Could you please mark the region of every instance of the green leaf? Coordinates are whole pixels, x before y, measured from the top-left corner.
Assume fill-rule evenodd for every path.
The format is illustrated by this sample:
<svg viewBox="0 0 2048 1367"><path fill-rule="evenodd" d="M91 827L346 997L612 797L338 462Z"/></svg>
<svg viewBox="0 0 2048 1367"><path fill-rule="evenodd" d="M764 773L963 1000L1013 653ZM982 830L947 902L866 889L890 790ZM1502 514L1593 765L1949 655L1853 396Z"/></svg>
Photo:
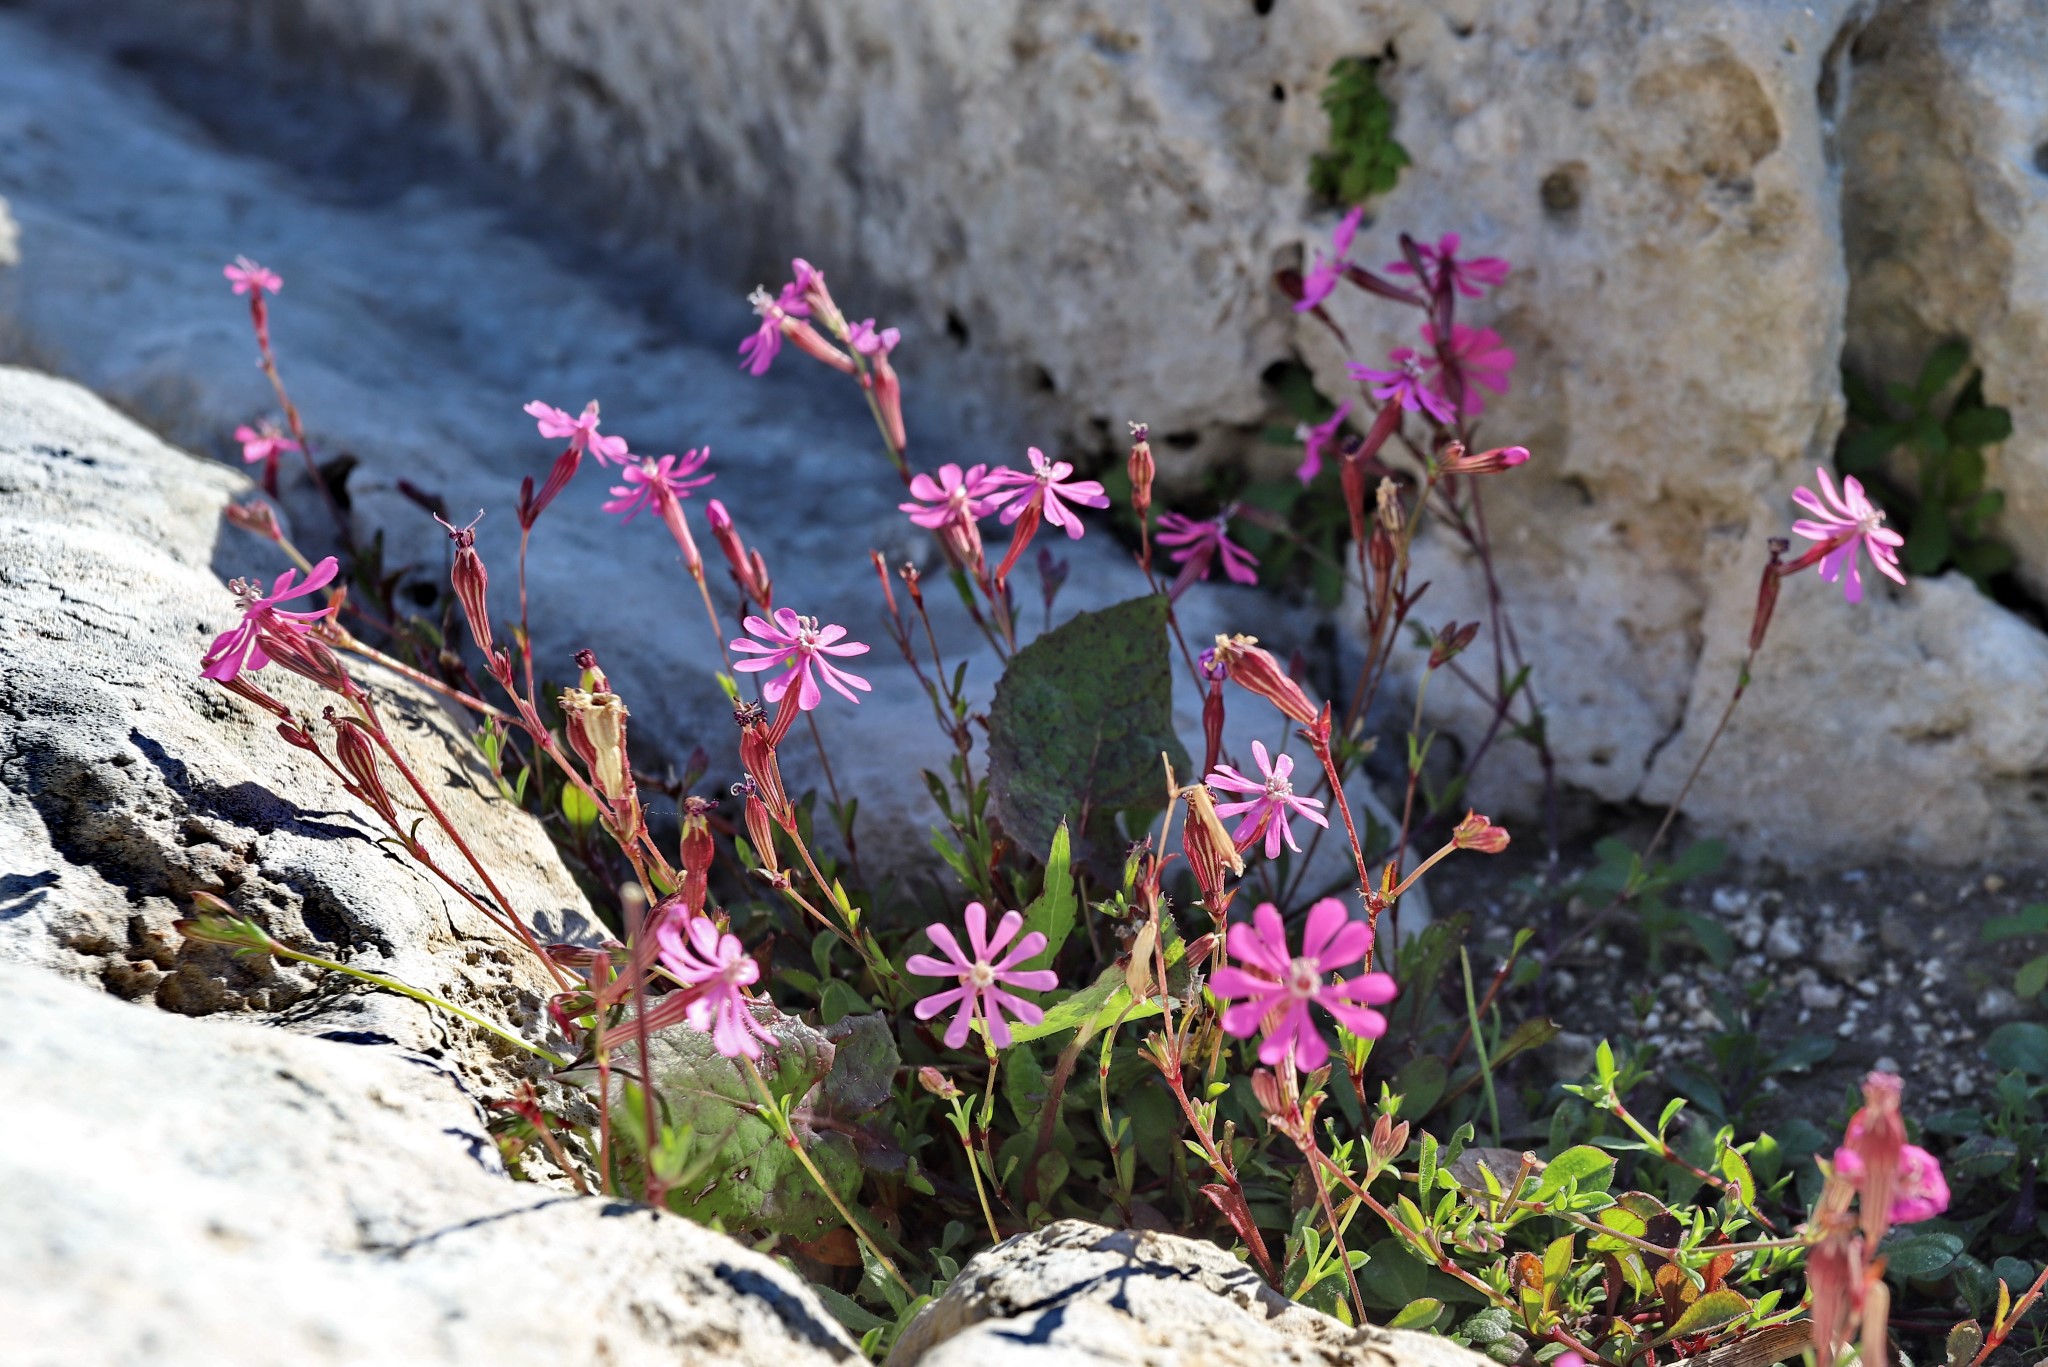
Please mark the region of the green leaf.
<svg viewBox="0 0 2048 1367"><path fill-rule="evenodd" d="M2037 1022L2008 1022L1992 1033L1984 1048L1986 1056L2000 1069L2017 1069L2034 1077L2048 1078L2048 1027Z"/></svg>
<svg viewBox="0 0 2048 1367"><path fill-rule="evenodd" d="M1965 408L1951 415L1946 425L1947 434L1951 443L1958 447L1979 448L2000 443L2009 438L2013 429L2009 411L2001 407Z"/></svg>
<svg viewBox="0 0 2048 1367"><path fill-rule="evenodd" d="M576 784L566 784L562 787L560 803L563 814L573 829L580 833L587 830L597 821L599 814L596 804Z"/></svg>
<svg viewBox="0 0 2048 1367"><path fill-rule="evenodd" d="M1942 1232L1933 1232L1915 1235L1887 1243L1881 1250L1886 1256L1886 1272L1905 1278L1928 1279L1937 1277L1946 1272L1964 1250L1963 1240L1958 1235Z"/></svg>
<svg viewBox="0 0 2048 1367"><path fill-rule="evenodd" d="M1900 430L1896 426L1886 423L1856 431L1843 440L1837 450L1837 464L1844 473L1859 474L1870 472L1880 467L1884 459L1900 442Z"/></svg>
<svg viewBox="0 0 2048 1367"><path fill-rule="evenodd" d="M1732 1321L1748 1311L1751 1305L1747 1299L1731 1289L1723 1288L1705 1293L1695 1300L1659 1338L1658 1342L1666 1342L1679 1337L1704 1331Z"/></svg>
<svg viewBox="0 0 2048 1367"><path fill-rule="evenodd" d="M2048 904L2030 904L2015 915L1989 918L1980 933L1984 943L1993 943L2012 938L2048 934Z"/></svg>
<svg viewBox="0 0 2048 1367"><path fill-rule="evenodd" d="M1714 839L1702 839L1693 842L1673 860L1668 871L1672 880L1685 880L1708 875L1718 871L1726 861L1727 848L1724 842Z"/></svg>
<svg viewBox="0 0 2048 1367"><path fill-rule="evenodd" d="M1432 1054L1423 1054L1416 1057L1403 1067L1391 1085L1391 1091L1402 1098L1400 1114L1403 1119L1418 1123L1437 1105L1447 1086L1447 1073L1442 1057Z"/></svg>
<svg viewBox="0 0 2048 1367"><path fill-rule="evenodd" d="M1723 1175L1735 1186L1743 1206L1753 1210L1756 1203L1756 1183L1747 1161L1735 1148L1731 1147L1723 1151L1720 1164Z"/></svg>
<svg viewBox="0 0 2048 1367"><path fill-rule="evenodd" d="M1605 1192L1613 1179L1616 1161L1611 1155L1589 1145L1580 1145L1566 1150L1551 1161L1542 1174L1538 1188L1531 1199L1541 1201L1563 1190L1567 1183L1574 1183L1580 1192Z"/></svg>
<svg viewBox="0 0 2048 1367"><path fill-rule="evenodd" d="M1048 942L1045 949L1018 967L1025 969L1041 969L1051 965L1075 927L1078 905L1071 870L1071 844L1067 823L1062 821L1054 834L1046 865L1041 893L1025 910L1024 934L1034 931L1045 933Z"/></svg>
<svg viewBox="0 0 2048 1367"><path fill-rule="evenodd" d="M1090 821L1116 811L1158 803L1163 797L1162 751L1182 775L1193 768L1173 729L1171 664L1165 627L1167 599L1152 595L1076 617L1015 653L996 688L988 717L989 788L992 813L1013 839L1035 848L1049 848L1062 820L1071 820L1085 835Z"/></svg>
<svg viewBox="0 0 2048 1367"><path fill-rule="evenodd" d="M1387 1323L1386 1327L1393 1329L1403 1329L1426 1330L1433 1326L1445 1308L1443 1302L1430 1297L1422 1297L1410 1302Z"/></svg>
<svg viewBox="0 0 2048 1367"><path fill-rule="evenodd" d="M806 1282L807 1287L848 1331L856 1335L864 1335L875 1330L887 1328L891 1322L872 1313L844 1294L820 1283Z"/></svg>
<svg viewBox="0 0 2048 1367"><path fill-rule="evenodd" d="M1802 1034L1788 1043L1775 1054L1765 1066L1765 1073L1802 1072L1834 1055L1837 1045L1833 1038L1816 1034Z"/></svg>
<svg viewBox="0 0 2048 1367"><path fill-rule="evenodd" d="M1922 515L1915 519L1901 552L1902 562L1911 573L1921 575L1934 574L1948 561L1952 542L1947 519L1937 510L1922 509Z"/></svg>
<svg viewBox="0 0 2048 1367"><path fill-rule="evenodd" d="M1968 362L1970 353L1968 343L1959 340L1944 343L1933 349L1924 365L1914 391L1914 396L1921 404L1931 399L1954 380Z"/></svg>
<svg viewBox="0 0 2048 1367"><path fill-rule="evenodd" d="M2048 953L2035 958L2024 965L2015 976L2013 991L2024 1000L2032 1000L2048 990Z"/></svg>

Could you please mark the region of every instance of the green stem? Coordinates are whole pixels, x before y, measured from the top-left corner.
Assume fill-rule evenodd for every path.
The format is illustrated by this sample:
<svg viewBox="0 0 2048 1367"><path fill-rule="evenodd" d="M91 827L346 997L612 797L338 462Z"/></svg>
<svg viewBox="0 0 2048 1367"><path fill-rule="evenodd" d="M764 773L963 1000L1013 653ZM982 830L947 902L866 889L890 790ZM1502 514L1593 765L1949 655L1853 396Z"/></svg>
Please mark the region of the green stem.
<svg viewBox="0 0 2048 1367"><path fill-rule="evenodd" d="M1498 1146L1500 1133L1499 1111L1488 1052L1475 999L1469 956L1461 947L1460 953L1464 991L1473 1047L1479 1063L1484 1094L1487 1104L1494 1143Z"/></svg>

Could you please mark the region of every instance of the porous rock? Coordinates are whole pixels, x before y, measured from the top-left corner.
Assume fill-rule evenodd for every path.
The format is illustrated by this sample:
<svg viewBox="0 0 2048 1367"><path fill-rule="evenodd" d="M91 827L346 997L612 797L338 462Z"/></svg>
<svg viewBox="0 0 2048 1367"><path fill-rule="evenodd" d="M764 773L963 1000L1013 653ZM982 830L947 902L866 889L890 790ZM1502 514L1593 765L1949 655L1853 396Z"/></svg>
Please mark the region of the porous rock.
<svg viewBox="0 0 2048 1367"><path fill-rule="evenodd" d="M1253 1269L1212 1244L1163 1233L1106 1228L1071 1219L1007 1240L976 1256L943 1294L908 1326L888 1358L888 1367L1036 1367L1082 1361L1130 1367L1230 1367L1476 1367L1487 1360L1440 1337L1371 1327L1356 1329L1277 1294Z"/></svg>
<svg viewBox="0 0 2048 1367"><path fill-rule="evenodd" d="M797 1276L685 1218L508 1181L477 1109L446 1066L419 1055L308 1038L234 1022L191 1020L115 1001L40 970L0 963L0 1087L9 1096L9 1142L0 1145L0 1299L9 1323L8 1361L27 1367L405 1363L549 1367L566 1362L733 1367L856 1367L861 1355Z"/></svg>

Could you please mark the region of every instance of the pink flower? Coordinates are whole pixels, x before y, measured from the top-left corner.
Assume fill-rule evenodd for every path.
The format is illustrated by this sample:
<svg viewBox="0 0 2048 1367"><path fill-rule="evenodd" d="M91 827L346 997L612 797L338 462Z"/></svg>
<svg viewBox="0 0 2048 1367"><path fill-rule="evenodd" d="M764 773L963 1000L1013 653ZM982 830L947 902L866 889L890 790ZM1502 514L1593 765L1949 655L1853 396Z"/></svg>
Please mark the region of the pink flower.
<svg viewBox="0 0 2048 1367"><path fill-rule="evenodd" d="M757 1061L762 1055L761 1041L774 1046L776 1038L755 1019L743 989L759 980L759 965L746 954L739 938L729 933L720 934L708 916L684 914L667 920L655 932L662 964L677 981L689 987L706 987L704 993L687 1006L684 1020L694 1030L711 1033L716 1051L728 1058L742 1056Z"/></svg>
<svg viewBox="0 0 2048 1367"><path fill-rule="evenodd" d="M809 355L845 373L854 373L854 362L816 330L808 320L817 305L831 302L823 287L823 276L800 260L792 262L797 280L783 286L778 297L758 288L748 298L761 321L756 330L739 344L743 368L755 376L766 374L786 338Z"/></svg>
<svg viewBox="0 0 2048 1367"><path fill-rule="evenodd" d="M898 505L916 525L935 530L950 525L970 524L991 512L999 500L991 502L990 498L1001 486L1000 481L988 473L987 466L978 464L963 470L958 464L948 463L939 467L935 474L918 474L910 481L909 492L916 501Z"/></svg>
<svg viewBox="0 0 2048 1367"><path fill-rule="evenodd" d="M323 611L288 611L276 605L326 587L335 577L339 564L331 555L318 563L302 583L295 568L277 577L268 596L259 593L259 586L239 579L229 586L242 601L244 617L239 624L216 637L202 658L201 676L227 683L245 670L261 670L271 662L262 642L265 634L283 632L302 634L327 614Z"/></svg>
<svg viewBox="0 0 2048 1367"><path fill-rule="evenodd" d="M779 321L770 315L764 313L755 331L743 339L738 349L742 359L742 368L757 377L766 374L779 354L782 344L782 333Z"/></svg>
<svg viewBox="0 0 2048 1367"><path fill-rule="evenodd" d="M1449 402L1426 383L1416 351L1403 347L1389 352L1389 362L1396 368L1389 370L1376 370L1353 362L1346 368L1352 379L1369 386L1370 395L1379 402L1397 402L1404 411L1425 412L1442 424L1449 425L1455 421L1455 410Z"/></svg>
<svg viewBox="0 0 2048 1367"><path fill-rule="evenodd" d="M670 454L658 458L644 457L637 465L625 464L621 470L625 484L609 489L614 498L602 505L603 512L624 514L622 521L629 522L641 511L660 506L665 499L686 499L692 490L712 482L714 475L689 478L708 461L708 448L690 450L681 457Z"/></svg>
<svg viewBox="0 0 2048 1367"><path fill-rule="evenodd" d="M1262 742L1254 740L1251 749L1264 780L1252 780L1230 766L1219 764L1206 780L1207 786L1220 793L1256 794L1251 800L1219 804L1216 809L1218 816L1246 815L1232 835L1237 848L1242 852L1264 832L1264 852L1267 858L1278 858L1283 839L1289 849L1300 852L1289 826L1290 815L1298 815L1327 829L1328 821L1322 813L1322 801L1295 796L1291 786L1292 758L1284 753L1273 760Z"/></svg>
<svg viewBox="0 0 2048 1367"><path fill-rule="evenodd" d="M876 331L874 320L870 318L853 324L848 331L847 342L852 349L864 356L873 357L879 354L885 358L900 341L900 330L892 327Z"/></svg>
<svg viewBox="0 0 2048 1367"><path fill-rule="evenodd" d="M573 417L536 399L522 410L536 419L540 435L546 438L569 441L571 451L580 453L586 450L602 464L625 460L628 455L627 443L624 438L599 434L599 406L596 401L589 402L579 417Z"/></svg>
<svg viewBox="0 0 2048 1367"><path fill-rule="evenodd" d="M1901 1144L1887 1220L1892 1224L1910 1223L1933 1218L1947 1209L1951 1195L1939 1162L1928 1150L1910 1144ZM1853 1146L1845 1145L1835 1153L1835 1166L1844 1177L1860 1187L1866 1177L1866 1167ZM1855 1138L1855 1125L1852 1121L1851 1138Z"/></svg>
<svg viewBox="0 0 2048 1367"><path fill-rule="evenodd" d="M967 1041L973 1019L980 1016L991 1042L998 1048L1007 1048L1013 1040L1004 1012L1027 1025L1038 1025L1044 1017L1041 1008L1002 989L1006 985L1039 992L1058 986L1058 975L1050 969L1027 970L1016 967L1044 950L1048 942L1045 934L1036 930L1017 939L1025 919L1019 911L1005 911L992 938L986 935L986 908L978 901L965 907L965 921L974 957L964 955L951 929L940 922L929 925L925 932L946 957L941 959L921 954L909 956L905 967L914 974L956 979L959 986L919 1000L913 1008L917 1019L929 1020L957 1002L960 1006L943 1038L948 1048L961 1048ZM1007 955L1002 953L1014 938L1017 942Z"/></svg>
<svg viewBox="0 0 2048 1367"><path fill-rule="evenodd" d="M1346 265L1348 255L1362 220L1363 206L1358 206L1348 212L1332 234L1332 254L1326 258L1320 251L1316 252L1312 266L1303 276L1303 296L1292 306L1296 312L1310 312L1333 293Z"/></svg>
<svg viewBox="0 0 2048 1367"><path fill-rule="evenodd" d="M238 296L253 293L259 298L265 294L275 295L281 291L283 281L279 275L244 256L238 256L234 262L224 267L223 274L231 283L233 293Z"/></svg>
<svg viewBox="0 0 2048 1367"><path fill-rule="evenodd" d="M238 426L234 433L235 440L241 443L244 462L249 464L276 460L282 452L300 450L300 443L286 436L274 423L266 421L254 429L246 425Z"/></svg>
<svg viewBox="0 0 2048 1367"><path fill-rule="evenodd" d="M1273 903L1259 904L1252 923L1232 923L1226 938L1228 953L1244 965L1219 968L1210 979L1210 991L1220 999L1237 1002L1222 1015L1223 1030L1237 1038L1247 1038L1263 1027L1266 1034L1259 1051L1260 1062L1276 1066L1292 1052L1296 1066L1311 1073L1328 1061L1329 1049L1310 1017L1309 1005L1318 1005L1352 1034L1364 1038L1380 1038L1388 1028L1384 1016L1369 1008L1392 1001L1397 990L1391 976L1376 972L1349 979L1324 979L1328 972L1361 961L1373 943L1373 932L1366 923L1351 920L1342 901L1326 897L1309 909L1301 957L1290 956L1284 924Z"/></svg>
<svg viewBox="0 0 2048 1367"><path fill-rule="evenodd" d="M1888 1224L1927 1219L1946 1210L1950 1194L1938 1161L1926 1151L1905 1142L1905 1127L1900 1113L1902 1082L1896 1075L1872 1071L1863 1084L1865 1103L1851 1118L1834 1159L1836 1170L1859 1190L1862 1203L1862 1222L1867 1240L1874 1246Z"/></svg>
<svg viewBox="0 0 2048 1367"><path fill-rule="evenodd" d="M1870 501L1856 477L1845 476L1839 496L1826 469L1816 469L1817 478L1825 501L1803 486L1795 490L1793 500L1815 516L1815 520L1795 520L1791 530L1798 536L1827 546L1818 563L1820 577L1829 583L1842 579L1847 602L1860 603L1863 592L1858 553L1859 546L1867 548L1875 569L1901 585L1907 581L1897 563L1896 548L1903 544L1903 536L1882 525L1886 515Z"/></svg>
<svg viewBox="0 0 2048 1367"><path fill-rule="evenodd" d="M1484 403L1474 387L1481 385L1500 395L1507 392L1510 372L1515 363L1515 355L1492 329L1456 324L1453 329L1447 357L1464 381L1463 407L1466 417L1484 412ZM1448 399L1449 388L1444 368L1445 355L1437 351L1437 336L1434 325L1426 322L1422 328L1423 340L1432 352L1430 386Z"/></svg>
<svg viewBox="0 0 2048 1367"><path fill-rule="evenodd" d="M1064 498L1086 507L1107 508L1111 502L1098 481L1070 481L1073 465L1064 461L1048 461L1039 448L1027 448L1033 471L1029 473L1003 468L991 472L990 480L1007 488L988 500L988 507L1005 505L1000 521L1011 526L1030 509L1038 509L1047 523L1065 530L1070 539L1079 539L1085 531L1078 517L1060 501Z"/></svg>
<svg viewBox="0 0 2048 1367"><path fill-rule="evenodd" d="M1424 285L1433 285L1447 277L1460 293L1471 299L1483 296L1482 286L1496 286L1503 282L1513 269L1506 259L1494 257L1479 257L1461 261L1455 256L1461 241L1458 233L1445 233L1435 246L1418 244L1418 252L1427 268L1433 270L1437 281L1423 280ZM1391 264L1386 268L1390 274L1409 275L1415 273L1405 259Z"/></svg>
<svg viewBox="0 0 2048 1367"><path fill-rule="evenodd" d="M1304 445L1304 457L1296 475L1304 485L1311 483L1319 473L1322 466L1323 451L1334 442L1352 405L1351 400L1345 400L1330 418L1318 425L1300 424L1296 430L1296 438Z"/></svg>
<svg viewBox="0 0 2048 1367"><path fill-rule="evenodd" d="M824 656L852 657L868 653L868 645L843 640L847 629L838 625L820 626L816 618L798 616L792 609L776 609L772 621L754 615L744 618L744 629L760 641L742 637L729 643L734 651L764 657L735 662L734 671L753 673L787 665L786 671L763 686L763 696L769 703L779 703L793 682L799 683L798 709L809 712L818 706L823 696L813 675L813 665L831 687L852 702L860 702L850 689L872 691L868 681L836 668Z"/></svg>
<svg viewBox="0 0 2048 1367"><path fill-rule="evenodd" d="M1206 579L1219 554L1227 576L1233 582L1249 585L1257 583L1257 558L1227 538L1228 522L1235 509L1233 505L1215 518L1199 521L1173 513L1160 513L1156 539L1161 546L1173 547L1171 559L1184 567L1171 590L1170 597L1177 598L1191 582Z"/></svg>

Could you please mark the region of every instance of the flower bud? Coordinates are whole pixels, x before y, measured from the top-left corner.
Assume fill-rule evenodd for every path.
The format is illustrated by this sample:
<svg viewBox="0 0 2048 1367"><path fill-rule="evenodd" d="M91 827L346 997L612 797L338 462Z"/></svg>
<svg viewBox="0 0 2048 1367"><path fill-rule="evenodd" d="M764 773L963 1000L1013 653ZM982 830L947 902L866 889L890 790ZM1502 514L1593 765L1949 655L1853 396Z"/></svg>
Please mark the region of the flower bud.
<svg viewBox="0 0 2048 1367"><path fill-rule="evenodd" d="M792 830L794 818L779 770L779 766L768 724L760 707L755 704L735 704L735 719L741 726L740 759L758 797L776 823L785 830Z"/></svg>
<svg viewBox="0 0 2048 1367"><path fill-rule="evenodd" d="M1227 668L1231 679L1252 692L1267 699L1290 719L1303 726L1315 726L1319 714L1301 688L1290 678L1271 654L1257 646L1255 636L1233 635L1216 637L1215 660Z"/></svg>
<svg viewBox="0 0 2048 1367"><path fill-rule="evenodd" d="M336 731L336 751L338 762L349 776L348 791L373 809L394 831L404 829L381 776L376 745L363 725L354 719L339 716L330 707L326 712L327 719Z"/></svg>
<svg viewBox="0 0 2048 1367"><path fill-rule="evenodd" d="M902 411L900 380L891 365L886 350L876 353L872 359L872 374L871 387L882 419L884 431L890 443L899 454L907 450L907 438Z"/></svg>
<svg viewBox="0 0 2048 1367"><path fill-rule="evenodd" d="M523 531L530 531L540 515L568 484L578 470L582 452L573 445L558 456L537 495L533 493L531 476L523 480L517 516Z"/></svg>
<svg viewBox="0 0 2048 1367"><path fill-rule="evenodd" d="M1156 468L1149 442L1149 426L1143 423L1131 423L1130 427L1132 440L1127 467L1132 489L1132 507L1140 524L1146 523L1152 500L1152 490Z"/></svg>
<svg viewBox="0 0 2048 1367"><path fill-rule="evenodd" d="M1215 811L1213 799L1207 787L1201 784L1192 784L1181 791L1186 804L1183 824L1183 852L1202 892L1204 905L1219 921L1227 909L1229 899L1225 889L1224 876L1226 871L1241 877L1245 868L1242 857Z"/></svg>
<svg viewBox="0 0 2048 1367"><path fill-rule="evenodd" d="M917 1077L920 1084L926 1091L940 1098L949 1100L956 1099L963 1095L962 1090L936 1068L928 1065L920 1067L917 1071Z"/></svg>
<svg viewBox="0 0 2048 1367"><path fill-rule="evenodd" d="M682 874L681 903L692 914L706 910L709 871L715 852L715 846L708 818L715 805L706 799L693 795L684 800L679 856Z"/></svg>
<svg viewBox="0 0 2048 1367"><path fill-rule="evenodd" d="M1427 667L1432 670L1442 667L1468 647L1477 634L1480 624L1476 621L1461 626L1453 621L1437 633L1432 643Z"/></svg>
<svg viewBox="0 0 2048 1367"><path fill-rule="evenodd" d="M1346 438L1339 462L1340 483L1348 515L1353 543L1364 542L1367 538L1366 483L1368 475L1362 444L1354 439Z"/></svg>
<svg viewBox="0 0 2048 1367"><path fill-rule="evenodd" d="M579 688L564 690L559 700L571 746L582 759L594 787L616 807L631 798L633 789L626 744L627 709L617 693L592 693Z"/></svg>
<svg viewBox="0 0 2048 1367"><path fill-rule="evenodd" d="M1205 742L1205 757L1201 772L1206 774L1214 770L1221 757L1222 732L1225 720L1225 707L1222 688L1222 679L1212 674L1203 707L1203 727Z"/></svg>
<svg viewBox="0 0 2048 1367"><path fill-rule="evenodd" d="M242 503L229 502L223 509L223 515L230 524L276 543L282 543L283 535L274 510L270 504L261 499L253 497Z"/></svg>
<svg viewBox="0 0 2048 1367"><path fill-rule="evenodd" d="M487 659L493 654L493 642L487 602L488 574L483 561L474 547L475 537L473 529L482 516L481 511L475 521L459 529L437 515L435 520L443 525L457 548L451 572L451 582L466 617L476 644Z"/></svg>
<svg viewBox="0 0 2048 1367"><path fill-rule="evenodd" d="M346 698L364 696L339 659L323 640L309 632L287 629L270 629L262 632L260 638L264 651L274 663Z"/></svg>
<svg viewBox="0 0 2048 1367"><path fill-rule="evenodd" d="M1377 487L1376 496L1376 513L1378 524L1392 536L1398 536L1404 529L1406 520L1399 487L1396 481L1389 477L1383 477Z"/></svg>
<svg viewBox="0 0 2048 1367"><path fill-rule="evenodd" d="M293 722L293 715L283 703L258 685L253 683L246 674L239 674L231 679L214 681L226 690L263 709L287 724Z"/></svg>
<svg viewBox="0 0 2048 1367"><path fill-rule="evenodd" d="M1510 841L1509 833L1502 827L1492 824L1487 817L1468 810L1467 816L1454 827L1452 842L1456 848L1474 850L1482 853L1497 854L1506 849Z"/></svg>
<svg viewBox="0 0 2048 1367"><path fill-rule="evenodd" d="M1789 542L1783 538L1771 538L1769 542L1769 560L1760 579L1756 606L1749 639L1749 650L1753 653L1760 649L1774 613L1783 576L1782 559L1789 548Z"/></svg>
<svg viewBox="0 0 2048 1367"><path fill-rule="evenodd" d="M771 874L779 873L781 869L775 838L774 825L766 805L750 784L745 797L744 818L749 837L760 865Z"/></svg>
<svg viewBox="0 0 2048 1367"><path fill-rule="evenodd" d="M1393 1116L1383 1113L1376 1118L1369 1143L1373 1154L1382 1164L1394 1161L1407 1147L1410 1131L1409 1122L1395 1122Z"/></svg>
<svg viewBox="0 0 2048 1367"><path fill-rule="evenodd" d="M1439 467L1442 473L1457 475L1481 475L1495 473L1521 465L1530 459L1530 453L1525 447L1515 446L1494 448L1475 454L1469 453L1461 443L1454 442L1444 451Z"/></svg>

